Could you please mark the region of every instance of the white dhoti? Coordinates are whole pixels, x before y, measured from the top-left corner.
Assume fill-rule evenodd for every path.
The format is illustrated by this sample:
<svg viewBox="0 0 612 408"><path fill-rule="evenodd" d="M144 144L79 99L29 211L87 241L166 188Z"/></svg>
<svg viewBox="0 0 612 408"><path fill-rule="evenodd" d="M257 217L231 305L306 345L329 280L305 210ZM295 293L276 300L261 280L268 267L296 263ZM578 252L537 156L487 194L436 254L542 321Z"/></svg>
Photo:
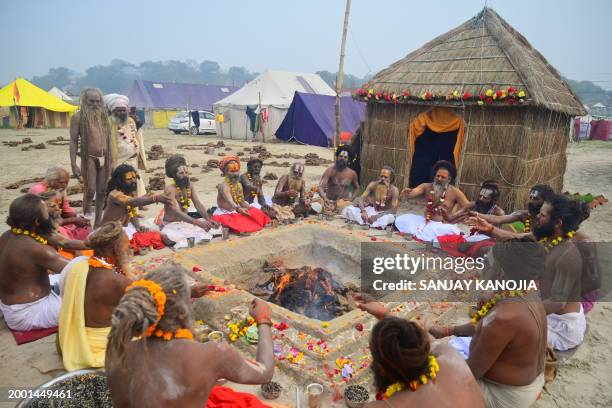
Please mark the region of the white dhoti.
<svg viewBox="0 0 612 408"><path fill-rule="evenodd" d="M483 378L479 379L478 383L481 388L485 402L486 408L528 408L534 403L541 392L545 382L543 373L541 373L532 383L524 386L516 386L497 383Z"/></svg>
<svg viewBox="0 0 612 408"><path fill-rule="evenodd" d="M57 284L60 289L60 296L52 290L47 296L33 302L22 304L5 305L0 300L0 310L4 316L7 325L10 329L20 331L26 331L38 329L49 328L58 326L61 303L61 296L63 289L65 277L68 271L78 262L87 257L76 257L65 266L60 274L49 275L49 280L51 285Z"/></svg>
<svg viewBox="0 0 612 408"><path fill-rule="evenodd" d="M586 320L581 304L579 312L569 313L561 315L552 313L547 316L548 339L548 343L554 350L564 351L575 347L582 343L586 329Z"/></svg>
<svg viewBox="0 0 612 408"><path fill-rule="evenodd" d="M165 234L168 238L176 243L174 248L177 249L188 247L188 242L187 238L194 238L196 243L206 240L211 240L214 236L218 236L222 235L222 228L211 229L207 231L200 227L186 222L179 221L177 222L172 222L164 225L161 232Z"/></svg>
<svg viewBox="0 0 612 408"><path fill-rule="evenodd" d="M425 217L413 214L404 214L396 217L395 224L396 228L401 232L410 234L422 241L433 242L438 242L437 236L452 235L457 235L461 233L461 231L456 225L444 223L436 221L430 221L426 223Z"/></svg>
<svg viewBox="0 0 612 408"><path fill-rule="evenodd" d="M124 231L128 237L129 241L130 240L134 237L133 236L137 231L134 225L130 222L125 226L123 228Z"/></svg>
<svg viewBox="0 0 612 408"><path fill-rule="evenodd" d="M365 224L365 223L361 215L361 209L356 206L351 205L344 208L341 213L341 217L348 219L361 225ZM379 217L375 222L368 224L374 228L384 228L391 224L395 221L395 216L392 214L386 214ZM365 207L366 214L370 217L379 214L372 205Z"/></svg>

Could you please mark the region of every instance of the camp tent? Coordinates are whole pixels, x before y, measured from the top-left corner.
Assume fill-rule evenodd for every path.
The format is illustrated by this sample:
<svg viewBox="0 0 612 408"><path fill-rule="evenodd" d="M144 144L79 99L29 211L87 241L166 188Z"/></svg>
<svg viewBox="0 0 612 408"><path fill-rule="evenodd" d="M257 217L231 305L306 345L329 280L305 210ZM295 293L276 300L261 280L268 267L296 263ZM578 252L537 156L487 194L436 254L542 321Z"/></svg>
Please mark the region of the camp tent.
<svg viewBox="0 0 612 408"><path fill-rule="evenodd" d="M65 92L58 88L54 86L48 92L52 95L53 95L62 100L68 103L74 104L78 101L75 101L68 95Z"/></svg>
<svg viewBox="0 0 612 408"><path fill-rule="evenodd" d="M287 141L293 140L305 144L328 147L333 145L335 130L335 96L320 95L296 92L286 115L276 133L277 138ZM341 132L352 133L358 128L365 112L365 102L353 100L351 96L342 96L340 102L340 122Z"/></svg>
<svg viewBox="0 0 612 408"><path fill-rule="evenodd" d="M366 183L377 178L382 165L392 165L396 171L396 183L404 187L431 180L430 171L434 162L441 159L451 160L458 168L457 184L470 199L476 199L481 183L487 179L494 179L501 185L500 203L507 212L526 207L530 187L539 183L549 184L557 191L561 191L566 164L566 148L573 117L587 114L583 104L553 67L525 38L490 8L485 7L480 13L463 24L436 38L379 72L363 87L355 92L355 98L367 102L361 156L361 182Z"/></svg>
<svg viewBox="0 0 612 408"><path fill-rule="evenodd" d="M239 88L231 86L224 86L154 81L134 80L127 94L130 100L130 107L134 107L143 121L145 127L166 128L171 118L175 116L179 111L188 110L207 110L212 112L214 103L235 92Z"/></svg>
<svg viewBox="0 0 612 408"><path fill-rule="evenodd" d="M334 91L316 74L297 73L291 72L266 70L256 78L231 95L214 104L214 110L217 115L217 134L225 138L240 139L264 138L270 140L282 122L291 104L295 92L299 92L322 95L335 95ZM247 114L247 108L257 111L260 105L262 112L261 129L264 133L251 131L251 120Z"/></svg>
<svg viewBox="0 0 612 408"><path fill-rule="evenodd" d="M0 105L3 109L0 110L0 118L2 127L15 127L17 124L17 114L21 118L25 120L24 126L36 128L51 127L61 127L65 128L69 126L69 117L79 107L67 103L22 78L18 78L0 90Z"/></svg>

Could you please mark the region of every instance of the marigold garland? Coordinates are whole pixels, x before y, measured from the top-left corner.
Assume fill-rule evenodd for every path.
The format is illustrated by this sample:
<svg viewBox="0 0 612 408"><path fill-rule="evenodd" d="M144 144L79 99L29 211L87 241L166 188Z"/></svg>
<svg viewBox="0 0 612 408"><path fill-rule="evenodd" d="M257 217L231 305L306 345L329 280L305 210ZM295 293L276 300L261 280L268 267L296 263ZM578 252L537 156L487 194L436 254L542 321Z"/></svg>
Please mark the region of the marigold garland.
<svg viewBox="0 0 612 408"><path fill-rule="evenodd" d="M156 303L157 307L157 312L158 316L155 322L147 328L146 333L146 337L149 337L155 333L157 325L163 316L165 311L166 295L163 291L160 285L155 282L150 280L141 279L132 283L126 288L126 292L133 289L137 287L142 287L146 289L150 294ZM162 335L164 333L162 330Z"/></svg>
<svg viewBox="0 0 612 408"><path fill-rule="evenodd" d="M242 204L244 200L244 196L242 186L240 183L234 183L236 184L231 183L228 177L224 177L226 182L230 187L231 193L233 201L238 205Z"/></svg>
<svg viewBox="0 0 612 408"><path fill-rule="evenodd" d="M526 233L531 232L531 223L530 216L527 216L524 223L524 232Z"/></svg>
<svg viewBox="0 0 612 408"><path fill-rule="evenodd" d="M418 379L410 381L407 383L397 382L388 386L384 392L380 391L376 394L376 400L386 400L396 393L402 391L406 388L408 388L412 391L416 391L420 385L424 385L430 381L435 381L437 375L440 370L439 364L433 355L428 355L428 367L425 373L419 375Z"/></svg>
<svg viewBox="0 0 612 408"><path fill-rule="evenodd" d="M432 189L429 194L426 209L426 222L427 224L430 220L431 222L432 215L440 204L441 206L445 201L447 190L445 189L442 194L439 200L439 204L436 206L433 205L434 195L435 197L435 191Z"/></svg>
<svg viewBox="0 0 612 408"><path fill-rule="evenodd" d="M471 319L471 323L475 324L486 316L495 305L501 300L511 297L522 297L525 291L519 290L512 290L500 294L496 294L488 301L477 311L474 314Z"/></svg>
<svg viewBox="0 0 612 408"><path fill-rule="evenodd" d="M247 171L246 175L248 179L251 184L252 186L253 184L253 176L248 172ZM256 190L252 190L250 194L252 198L256 198L257 194Z"/></svg>
<svg viewBox="0 0 612 408"><path fill-rule="evenodd" d="M156 338L157 337L161 338L166 341L169 341L173 339L180 339L193 340L194 336L191 330L183 328L181 329L177 329L174 333L170 331L164 331L160 329L155 330L154 334Z"/></svg>
<svg viewBox="0 0 612 408"><path fill-rule="evenodd" d="M173 182L179 197L179 201L183 209L187 210L190 206L192 202L191 197L191 188L189 187L186 188L186 196L187 197L183 196L182 191L178 185L176 185L176 182Z"/></svg>
<svg viewBox="0 0 612 408"><path fill-rule="evenodd" d="M93 268L97 268L112 269L113 265L107 262L103 259L102 259L95 257L89 257L88 262L89 266Z"/></svg>
<svg viewBox="0 0 612 408"><path fill-rule="evenodd" d="M11 232L16 235L23 235L28 236L32 238L40 243L44 245L46 245L48 241L47 240L36 233L28 230L23 230L23 229L15 227L11 229Z"/></svg>
<svg viewBox="0 0 612 408"><path fill-rule="evenodd" d="M556 246L560 244L564 239L564 237L560 235L560 237L553 239L549 243L548 238L544 238L539 241L543 246L544 244L545 249L549 252ZM565 237L569 239L572 239L575 234L575 231L569 231L569 232L565 234Z"/></svg>
<svg viewBox="0 0 612 408"><path fill-rule="evenodd" d="M426 90L417 95L412 95L409 90L404 90L400 93L371 89L367 83L361 88L357 90L354 96L359 99L369 102L380 101L392 102L395 104L408 101L409 99L426 101L435 100L475 102L480 106L497 102L504 102L510 105L517 103L521 104L525 103L526 94L524 90L519 90L511 86L509 87L495 90L490 88L483 91L478 94L472 94L468 92L462 92L458 90L451 91L445 94L437 91Z"/></svg>
<svg viewBox="0 0 612 408"><path fill-rule="evenodd" d="M138 212L136 207L131 206L131 205L128 204L126 205L128 217L128 222L137 216Z"/></svg>

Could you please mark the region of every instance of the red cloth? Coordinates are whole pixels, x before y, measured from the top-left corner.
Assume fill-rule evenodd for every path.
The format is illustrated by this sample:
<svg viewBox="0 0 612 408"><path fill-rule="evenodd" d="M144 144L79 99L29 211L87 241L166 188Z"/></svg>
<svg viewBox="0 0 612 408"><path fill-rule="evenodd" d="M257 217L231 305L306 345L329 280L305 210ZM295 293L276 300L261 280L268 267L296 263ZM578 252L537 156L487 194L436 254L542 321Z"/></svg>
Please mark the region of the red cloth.
<svg viewBox="0 0 612 408"><path fill-rule="evenodd" d="M495 241L491 239L476 242L468 243L463 235L455 234L451 235L438 236L438 241L442 250L455 257L465 257L476 258L479 250L484 247L495 245ZM460 244L464 244L468 244L467 250L463 251L459 248Z"/></svg>
<svg viewBox="0 0 612 408"><path fill-rule="evenodd" d="M249 216L242 215L236 212L220 215L213 215L212 220L216 221L224 226L229 228L234 232L240 233L245 232L255 232L260 230L270 222L270 218L262 211L253 207L248 210Z"/></svg>
<svg viewBox="0 0 612 408"><path fill-rule="evenodd" d="M35 341L48 336L52 335L58 331L58 327L51 327L53 328L38 329L27 331L16 331L9 328L17 344L19 345Z"/></svg>
<svg viewBox="0 0 612 408"><path fill-rule="evenodd" d="M138 253L140 249L152 247L158 250L164 248L165 246L164 242L162 241L160 232L156 231L149 231L147 232L138 232L134 233L132 239L130 240L130 244L135 253Z"/></svg>
<svg viewBox="0 0 612 408"><path fill-rule="evenodd" d="M258 398L253 395L246 393L242 393L234 391L231 388L218 386L214 386L210 394L205 408L272 408L268 405L264 404L258 400Z"/></svg>

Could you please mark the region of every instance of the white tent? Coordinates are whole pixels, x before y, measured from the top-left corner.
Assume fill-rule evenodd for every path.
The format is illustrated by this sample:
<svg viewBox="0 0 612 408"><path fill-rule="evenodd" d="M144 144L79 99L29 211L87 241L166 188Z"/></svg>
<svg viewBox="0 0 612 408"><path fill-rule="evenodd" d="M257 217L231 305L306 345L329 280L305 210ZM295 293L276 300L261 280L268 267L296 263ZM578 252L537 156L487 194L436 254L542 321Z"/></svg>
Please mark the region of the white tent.
<svg viewBox="0 0 612 408"><path fill-rule="evenodd" d="M48 92L53 95L62 100L69 103L74 103L74 100L64 92L60 89L54 86Z"/></svg>
<svg viewBox="0 0 612 408"><path fill-rule="evenodd" d="M284 119L296 91L324 95L335 95L335 91L326 84L319 75L266 70L256 78L231 95L214 104L214 111L218 118L223 114L223 123L217 122L217 135L227 138L247 140L254 138L253 133L250 129L250 122L246 112L248 107L255 110L261 105L262 110L266 110L268 120L262 123L263 133L266 141L275 138L274 134ZM261 139L261 133L257 133L255 139Z"/></svg>

